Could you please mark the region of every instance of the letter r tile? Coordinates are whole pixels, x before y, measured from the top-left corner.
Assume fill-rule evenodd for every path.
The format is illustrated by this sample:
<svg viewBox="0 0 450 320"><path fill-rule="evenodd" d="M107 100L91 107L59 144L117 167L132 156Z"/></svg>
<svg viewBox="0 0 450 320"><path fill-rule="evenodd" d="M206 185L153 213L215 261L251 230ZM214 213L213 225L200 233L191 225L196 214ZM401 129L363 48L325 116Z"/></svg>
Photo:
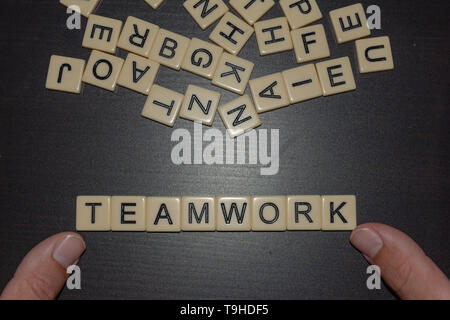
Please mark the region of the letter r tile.
<svg viewBox="0 0 450 320"><path fill-rule="evenodd" d="M97 50L113 54L116 52L117 43L121 32L122 21L114 19L97 15L91 14L88 19L86 28L82 44L83 47L95 50Z"/></svg>
<svg viewBox="0 0 450 320"><path fill-rule="evenodd" d="M119 39L117 46L120 48L128 51L148 58L150 54L150 50L159 30L159 26L137 18L130 16L127 19Z"/></svg>

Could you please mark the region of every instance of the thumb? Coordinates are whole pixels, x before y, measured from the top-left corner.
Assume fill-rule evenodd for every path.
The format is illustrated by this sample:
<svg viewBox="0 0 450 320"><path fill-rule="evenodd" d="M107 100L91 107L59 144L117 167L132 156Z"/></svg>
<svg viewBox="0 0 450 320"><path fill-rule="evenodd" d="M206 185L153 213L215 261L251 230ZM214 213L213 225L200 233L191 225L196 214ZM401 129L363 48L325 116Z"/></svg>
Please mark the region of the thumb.
<svg viewBox="0 0 450 320"><path fill-rule="evenodd" d="M16 271L13 278L9 282L2 293L0 299L9 299L13 300L22 299L26 300L45 299L55 299L63 287L68 276L66 272L67 267L77 262L81 255L85 249L85 244L81 236L75 233L69 232L64 232L52 236L46 239L34 247L23 259Z"/></svg>
<svg viewBox="0 0 450 320"><path fill-rule="evenodd" d="M351 234L350 241L354 247L360 251L371 264L379 265L381 271L381 275L384 280L397 294L401 299L450 299L450 283L448 278L409 236L398 230L386 225L374 223L369 223L357 227Z"/></svg>

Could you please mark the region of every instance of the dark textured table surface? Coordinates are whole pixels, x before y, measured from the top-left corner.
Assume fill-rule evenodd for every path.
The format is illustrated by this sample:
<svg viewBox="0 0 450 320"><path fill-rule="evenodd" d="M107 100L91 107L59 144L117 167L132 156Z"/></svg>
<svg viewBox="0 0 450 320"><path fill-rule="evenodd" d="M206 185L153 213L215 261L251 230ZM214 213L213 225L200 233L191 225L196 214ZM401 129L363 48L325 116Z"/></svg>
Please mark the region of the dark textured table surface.
<svg viewBox="0 0 450 320"><path fill-rule="evenodd" d="M353 92L310 101L261 115L262 129L280 129L280 170L276 176L260 176L260 165L174 165L171 160L171 133L177 128L193 129L192 122L180 119L172 129L140 117L145 97L120 87L114 94L86 84L80 96L45 90L45 81L50 55L55 54L88 59L90 51L81 47L86 19L82 20L82 30L68 30L66 9L55 0L3 0L0 5L1 49L0 142L0 287L4 287L21 259L34 244L54 233L75 229L75 197L80 194L140 195L299 194L357 194L358 223L374 221L390 224L410 234L446 273L450 273L449 212L449 42L448 1L366 1L362 1L365 7L375 3L382 8L382 29L373 31L373 35L390 35L396 71L363 75L357 72L353 42L337 46L327 15L328 11L356 2L347 0L319 0L319 5L325 17L319 22L324 24L333 57L350 56L358 89ZM265 299L333 298L392 299L393 295L384 285L382 290L369 291L366 287L366 261L349 245L349 232L208 233L156 234L141 233L82 233L89 247L81 260L82 290L63 290L60 299L90 298ZM182 1L169 0L155 12L142 0L103 0L96 13L125 21L130 14L187 36L207 39L212 27L203 33L182 6ZM239 55L255 62L253 78L297 66L292 52L259 57L254 35ZM222 92L222 102L231 101L236 95L212 86L209 81L184 71L174 71L161 66L156 83L183 93L189 83ZM283 16L278 3L262 19ZM225 132L220 119L217 115L213 127ZM127 54L119 50L117 54L123 57Z"/></svg>

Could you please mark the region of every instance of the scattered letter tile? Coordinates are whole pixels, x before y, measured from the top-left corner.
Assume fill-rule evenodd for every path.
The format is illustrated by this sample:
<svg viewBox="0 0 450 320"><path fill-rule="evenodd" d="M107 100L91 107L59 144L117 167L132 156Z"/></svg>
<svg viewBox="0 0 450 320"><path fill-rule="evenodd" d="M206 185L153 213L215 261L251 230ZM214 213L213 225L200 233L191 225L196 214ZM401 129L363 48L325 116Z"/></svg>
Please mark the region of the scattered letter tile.
<svg viewBox="0 0 450 320"><path fill-rule="evenodd" d="M123 66L124 60L118 57L105 53L99 51L93 50L88 61L84 75L82 81L89 84L111 91L114 91L116 86L119 75Z"/></svg>
<svg viewBox="0 0 450 320"><path fill-rule="evenodd" d="M391 48L389 37L385 36L382 37L370 38L358 40L355 43L358 61L358 64L360 73L367 73L383 71L390 70L394 69L394 65Z"/></svg>
<svg viewBox="0 0 450 320"><path fill-rule="evenodd" d="M146 198L138 196L113 196L111 199L111 226L113 231L146 231L146 209L145 202Z"/></svg>
<svg viewBox="0 0 450 320"><path fill-rule="evenodd" d="M95 50L97 50L113 54L116 52L117 43L121 32L122 21L114 19L97 15L91 14L88 19L86 28L82 44L83 47Z"/></svg>
<svg viewBox="0 0 450 320"><path fill-rule="evenodd" d="M189 85L184 96L184 100L180 112L180 117L191 121L200 122L205 125L211 126L214 120L220 99L220 93L218 92L206 89L193 85Z"/></svg>
<svg viewBox="0 0 450 320"><path fill-rule="evenodd" d="M165 0L145 0L146 3L154 9L155 9L155 10L159 8L164 1Z"/></svg>
<svg viewBox="0 0 450 320"><path fill-rule="evenodd" d="M290 105L289 97L284 82L283 77L281 73L275 73L273 74L250 80L249 83L250 88L257 112L262 113L284 107Z"/></svg>
<svg viewBox="0 0 450 320"><path fill-rule="evenodd" d="M60 0L60 3L67 7L76 6L80 7L80 13L85 17L89 17L90 14L94 11L97 6L99 2L99 0Z"/></svg>
<svg viewBox="0 0 450 320"><path fill-rule="evenodd" d="M81 89L81 80L84 72L85 66L85 60L67 57L62 56L52 55L50 60L46 83L46 88L48 89L67 92L74 93L80 93Z"/></svg>
<svg viewBox="0 0 450 320"><path fill-rule="evenodd" d="M132 53L129 53L126 59L121 72L118 79L117 84L140 93L147 95L150 91L150 89L153 84L159 68L160 64L149 59L136 55Z"/></svg>
<svg viewBox="0 0 450 320"><path fill-rule="evenodd" d="M371 33L367 23L365 12L363 6L359 3L331 11L329 14L333 27L337 41L339 44L362 38L369 36Z"/></svg>
<svg viewBox="0 0 450 320"><path fill-rule="evenodd" d="M254 27L260 54L262 56L270 54L277 53L290 50L293 48L293 45L287 20L285 17L281 17L262 21L255 23Z"/></svg>
<svg viewBox="0 0 450 320"><path fill-rule="evenodd" d="M120 36L117 46L120 48L128 51L145 57L149 57L150 50L159 30L159 26L137 18L129 16L126 21L125 25Z"/></svg>
<svg viewBox="0 0 450 320"><path fill-rule="evenodd" d="M244 94L245 90L253 69L255 65L252 62L230 54L228 53L223 53L216 71L212 81L212 84L230 91L241 95Z"/></svg>
<svg viewBox="0 0 450 320"><path fill-rule="evenodd" d="M261 125L261 122L254 106L251 100L248 95L243 95L243 96L229 102L219 107L218 111L223 122L229 134L232 138L243 134Z"/></svg>
<svg viewBox="0 0 450 320"><path fill-rule="evenodd" d="M356 86L351 66L350 61L348 57L343 57L337 59L329 60L322 62L316 64L317 71L322 88L324 96L328 96L340 93L351 91L356 89Z"/></svg>
<svg viewBox="0 0 450 320"><path fill-rule="evenodd" d="M293 104L308 100L319 97L323 95L322 89L314 64L309 64L294 68L283 71L282 73L289 97L290 103Z"/></svg>
<svg viewBox="0 0 450 320"><path fill-rule="evenodd" d="M151 89L144 107L141 114L144 117L153 120L173 128L174 125L183 101L184 96L177 92L165 88L155 84Z"/></svg>

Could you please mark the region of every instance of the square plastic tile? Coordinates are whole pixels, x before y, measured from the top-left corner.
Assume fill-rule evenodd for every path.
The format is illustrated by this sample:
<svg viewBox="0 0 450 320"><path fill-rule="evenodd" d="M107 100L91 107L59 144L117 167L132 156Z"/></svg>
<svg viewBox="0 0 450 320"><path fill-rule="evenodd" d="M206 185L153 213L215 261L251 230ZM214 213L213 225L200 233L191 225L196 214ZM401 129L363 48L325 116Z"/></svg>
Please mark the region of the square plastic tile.
<svg viewBox="0 0 450 320"><path fill-rule="evenodd" d="M286 17L281 17L262 21L255 23L254 27L260 54L262 56L281 52L291 50L293 47L289 26Z"/></svg>
<svg viewBox="0 0 450 320"><path fill-rule="evenodd" d="M76 230L81 231L111 231L111 208L110 204L111 200L109 196L77 196L76 221Z"/></svg>
<svg viewBox="0 0 450 320"><path fill-rule="evenodd" d="M150 51L150 59L154 60L163 65L176 70L180 70L182 62L190 43L190 39L186 37L164 29L160 29Z"/></svg>
<svg viewBox="0 0 450 320"><path fill-rule="evenodd" d="M332 24L337 41L339 44L362 38L369 36L371 32L367 24L367 21L364 9L361 3L348 6L328 12L332 23Z"/></svg>
<svg viewBox="0 0 450 320"><path fill-rule="evenodd" d="M330 56L330 52L325 32L323 25L320 24L312 26L303 28L291 31L291 35L294 47L296 59L298 63L303 63L319 59L327 58Z"/></svg>
<svg viewBox="0 0 450 320"><path fill-rule="evenodd" d="M251 231L251 197L233 196L222 196L220 197L216 197L216 222L218 231Z"/></svg>
<svg viewBox="0 0 450 320"><path fill-rule="evenodd" d="M238 12L240 16L246 20L248 24L252 25L256 22L268 11L276 4L273 0L230 0L229 4L230 4L232 8Z"/></svg>
<svg viewBox="0 0 450 320"><path fill-rule="evenodd" d="M110 91L114 91L117 83L118 78L123 66L124 60L118 57L105 53L99 51L93 50L88 61L82 80L84 82Z"/></svg>
<svg viewBox="0 0 450 320"><path fill-rule="evenodd" d="M219 63L212 81L212 84L230 91L241 95L244 94L245 90L253 69L255 65L252 62L230 54L228 53L223 53Z"/></svg>
<svg viewBox="0 0 450 320"><path fill-rule="evenodd" d="M82 44L83 47L95 50L97 50L112 54L116 52L117 43L121 32L122 25L122 21L101 16L97 15L91 14L88 19L88 20Z"/></svg>
<svg viewBox="0 0 450 320"><path fill-rule="evenodd" d="M176 120L183 101L184 95L166 88L160 86L155 84L151 89L144 107L141 114L144 117L153 120L170 127L174 126Z"/></svg>
<svg viewBox="0 0 450 320"><path fill-rule="evenodd" d="M316 0L280 0L280 5L284 13L288 20L289 24L292 29L296 29L310 24L322 18L322 14L317 4Z"/></svg>
<svg viewBox="0 0 450 320"><path fill-rule="evenodd" d="M190 43L189 47L185 55L182 65L182 69L211 80L213 76L218 64L223 51L221 47L199 39L193 38Z"/></svg>
<svg viewBox="0 0 450 320"><path fill-rule="evenodd" d="M283 71L282 73L289 97L290 103L293 104L308 100L319 97L323 95L322 89L314 64L310 64L301 66Z"/></svg>
<svg viewBox="0 0 450 320"><path fill-rule="evenodd" d="M208 126L211 126L214 120L217 109L220 99L220 93L193 85L189 85L186 91L180 113L181 118L201 123Z"/></svg>
<svg viewBox="0 0 450 320"><path fill-rule="evenodd" d="M258 113L262 113L284 107L290 104L288 93L284 81L283 77L281 73L275 73L273 74L250 80L249 84L255 106Z"/></svg>
<svg viewBox="0 0 450 320"><path fill-rule="evenodd" d="M160 65L156 62L146 58L136 55L132 53L129 53L126 59L121 72L118 79L117 84L124 87L146 95L148 95L156 77Z"/></svg>
<svg viewBox="0 0 450 320"><path fill-rule="evenodd" d="M117 44L118 47L125 50L145 57L149 57L151 48L154 41L160 28L156 25L140 19L130 16L127 19Z"/></svg>
<svg viewBox="0 0 450 320"><path fill-rule="evenodd" d="M46 88L48 89L67 92L74 93L80 93L81 89L81 82L85 67L85 60L67 57L62 56L52 55L50 59L49 67L47 75L46 84Z"/></svg>
<svg viewBox="0 0 450 320"><path fill-rule="evenodd" d="M185 8L200 27L203 31L207 28L212 24L221 18L229 10L225 3L221 0L188 0L183 3L183 5Z"/></svg>
<svg viewBox="0 0 450 320"><path fill-rule="evenodd" d="M60 3L67 7L74 6L78 6L80 9L80 13L85 17L89 17L90 14L94 11L98 4L100 0L60 0Z"/></svg>
<svg viewBox="0 0 450 320"><path fill-rule="evenodd" d="M324 96L328 96L336 94L355 90L356 86L349 58L347 57L343 57L337 59L329 60L322 62L316 64L316 68L322 88Z"/></svg>
<svg viewBox="0 0 450 320"><path fill-rule="evenodd" d="M287 230L321 230L322 224L322 197L313 195L309 196L299 195L292 195L287 197Z"/></svg>
<svg viewBox="0 0 450 320"><path fill-rule="evenodd" d="M251 100L248 95L243 95L243 96L233 100L219 107L218 110L220 116L224 124L227 129L228 134L233 138L243 134L261 125L261 122L254 106Z"/></svg>
<svg viewBox="0 0 450 320"><path fill-rule="evenodd" d="M385 36L384 37L380 37L363 39L355 41L359 69L360 73L367 73L385 71L394 69L394 65L389 37Z"/></svg>

